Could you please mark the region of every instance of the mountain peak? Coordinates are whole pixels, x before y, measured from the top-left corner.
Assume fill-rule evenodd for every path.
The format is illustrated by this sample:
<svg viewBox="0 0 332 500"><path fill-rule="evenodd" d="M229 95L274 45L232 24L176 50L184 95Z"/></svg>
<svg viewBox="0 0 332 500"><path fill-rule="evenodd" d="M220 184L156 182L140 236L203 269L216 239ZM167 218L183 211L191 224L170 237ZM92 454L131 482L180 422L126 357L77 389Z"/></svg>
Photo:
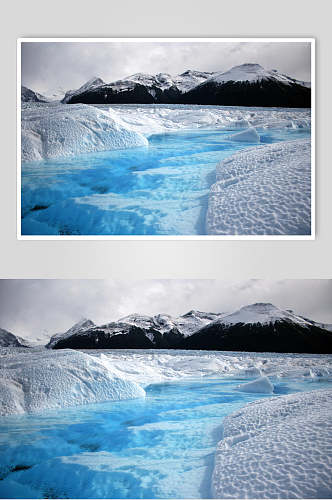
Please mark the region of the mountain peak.
<svg viewBox="0 0 332 500"><path fill-rule="evenodd" d="M265 303L256 303L244 306L231 314L227 315L218 321L224 324L237 324L241 323L254 324L269 324L278 321L286 321L299 324L303 326L308 326L309 323L301 317L296 315L293 313L279 308L270 303Z"/></svg>

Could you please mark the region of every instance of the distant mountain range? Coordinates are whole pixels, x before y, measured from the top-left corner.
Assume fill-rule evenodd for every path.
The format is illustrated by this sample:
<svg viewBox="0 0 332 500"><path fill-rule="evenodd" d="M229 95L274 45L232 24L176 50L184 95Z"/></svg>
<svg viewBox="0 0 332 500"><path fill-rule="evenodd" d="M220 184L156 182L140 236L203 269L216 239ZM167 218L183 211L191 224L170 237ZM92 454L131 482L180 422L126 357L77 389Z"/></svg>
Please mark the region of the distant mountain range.
<svg viewBox="0 0 332 500"><path fill-rule="evenodd" d="M138 73L110 83L106 83L100 78L94 77L87 82L78 89L67 91L61 102L69 104L78 103L97 104L181 104L258 106L295 107L311 107L311 94L310 83L297 80L281 73L276 70L266 70L258 64L244 64L232 68L225 72L218 72L214 73L188 70L179 75L173 76L167 73L161 73L154 75ZM50 99L38 94L41 103ZM25 90L24 103L28 100Z"/></svg>
<svg viewBox="0 0 332 500"><path fill-rule="evenodd" d="M283 310L269 303L256 303L244 307L232 313L209 313L193 310L181 316L174 318L167 314L160 314L153 316L132 314L113 322L98 326L88 319L83 319L65 332L53 335L45 347L53 349L69 348L74 349L174 349L264 352L325 353L332 353L332 325L319 323L299 315L290 310ZM0 328L0 347L31 347L33 343L16 336Z"/></svg>
<svg viewBox="0 0 332 500"><path fill-rule="evenodd" d="M297 315L290 311L284 311L270 304L258 303L246 306L231 314L221 313L207 313L193 310L175 319L165 313L154 316L135 314L122 318L118 321L99 326L95 325L91 320L84 320L74 326L66 332L52 337L47 347L54 349L67 348L90 349L144 349L155 348L184 349L248 351L261 352L287 352L332 353L332 333L329 329L332 325L324 325Z"/></svg>

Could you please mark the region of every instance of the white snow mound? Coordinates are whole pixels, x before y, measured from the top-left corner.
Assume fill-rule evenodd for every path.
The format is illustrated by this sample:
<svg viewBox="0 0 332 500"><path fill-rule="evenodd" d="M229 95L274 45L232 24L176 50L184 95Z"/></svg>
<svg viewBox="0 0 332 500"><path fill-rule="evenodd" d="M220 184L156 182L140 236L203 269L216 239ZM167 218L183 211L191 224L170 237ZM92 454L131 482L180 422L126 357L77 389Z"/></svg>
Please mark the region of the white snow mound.
<svg viewBox="0 0 332 500"><path fill-rule="evenodd" d="M255 393L272 394L274 389L274 385L271 382L268 377L264 376L252 381L251 381L247 383L241 384L237 386L237 390L239 390L242 392Z"/></svg>
<svg viewBox="0 0 332 500"><path fill-rule="evenodd" d="M91 152L128 148L148 145L147 139L138 132L136 132L118 120L115 115L111 115L106 111L84 104L74 104L70 106L60 104L22 105L21 145L22 161L36 161L51 158L75 156Z"/></svg>
<svg viewBox="0 0 332 500"><path fill-rule="evenodd" d="M260 137L255 128L252 127L247 129L231 135L228 137L229 139L241 142L251 142L256 143L260 142Z"/></svg>
<svg viewBox="0 0 332 500"><path fill-rule="evenodd" d="M10 355L2 356L0 372L0 415L20 414L27 412L38 412L48 409L65 407L112 400L133 399L145 396L145 391L137 383L118 376L112 369L110 363L104 363L103 360L78 351L68 350L55 351L41 350L34 352L29 351Z"/></svg>
<svg viewBox="0 0 332 500"><path fill-rule="evenodd" d="M297 140L249 148L235 154L217 165L217 182L211 186L206 221L207 234L232 235L309 235L311 231L311 159L310 138Z"/></svg>
<svg viewBox="0 0 332 500"><path fill-rule="evenodd" d="M224 439L219 442L215 459L215 466L212 479L212 498L283 498L332 498L332 416L331 412L332 402L332 389L326 389L260 400L249 404L224 419Z"/></svg>

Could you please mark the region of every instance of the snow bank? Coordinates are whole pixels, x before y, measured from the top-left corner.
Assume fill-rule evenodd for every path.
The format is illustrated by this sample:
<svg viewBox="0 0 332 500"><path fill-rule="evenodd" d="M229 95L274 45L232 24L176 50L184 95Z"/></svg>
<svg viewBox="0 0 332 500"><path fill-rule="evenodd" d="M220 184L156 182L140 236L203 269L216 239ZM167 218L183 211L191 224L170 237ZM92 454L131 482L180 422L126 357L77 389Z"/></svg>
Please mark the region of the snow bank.
<svg viewBox="0 0 332 500"><path fill-rule="evenodd" d="M332 399L332 389L327 389L290 395L269 399L264 399L247 405L224 419L224 437L218 446L212 480L212 498L331 498L332 492L332 417L331 413Z"/></svg>
<svg viewBox="0 0 332 500"><path fill-rule="evenodd" d="M305 138L297 140L250 148L235 154L217 165L217 182L211 186L207 213L206 226L207 234L232 235L307 235L311 233L311 169L310 140Z"/></svg>
<svg viewBox="0 0 332 500"><path fill-rule="evenodd" d="M264 376L257 379L244 384L241 384L237 386L237 390L239 390L242 392L257 393L272 394L274 389L274 386L270 381L268 377Z"/></svg>
<svg viewBox="0 0 332 500"><path fill-rule="evenodd" d="M252 127L245 130L229 136L229 139L241 142L251 142L256 143L260 142L260 137L255 128Z"/></svg>
<svg viewBox="0 0 332 500"><path fill-rule="evenodd" d="M46 409L66 407L111 400L130 399L144 397L145 392L136 382L126 380L116 375L109 363L105 364L102 360L84 353L70 350L52 351L41 349L18 354L14 349L12 354L7 354L1 357L0 382L0 415L20 414L26 412L38 412Z"/></svg>
<svg viewBox="0 0 332 500"><path fill-rule="evenodd" d="M28 104L22 107L22 124L21 128L22 136L21 141L22 161L33 161L52 158L73 156L91 152L145 146L149 143L141 134L130 129L107 112L92 106L78 104L69 106L61 104L45 105Z"/></svg>

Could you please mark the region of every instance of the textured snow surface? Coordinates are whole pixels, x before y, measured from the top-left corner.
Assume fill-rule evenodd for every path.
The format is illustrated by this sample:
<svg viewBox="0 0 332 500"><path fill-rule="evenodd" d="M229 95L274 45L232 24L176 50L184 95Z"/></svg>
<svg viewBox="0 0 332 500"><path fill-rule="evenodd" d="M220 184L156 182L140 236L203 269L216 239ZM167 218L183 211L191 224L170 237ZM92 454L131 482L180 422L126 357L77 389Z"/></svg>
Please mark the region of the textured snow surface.
<svg viewBox="0 0 332 500"><path fill-rule="evenodd" d="M259 393L268 394L272 394L274 389L274 387L268 377L264 376L257 379L244 384L241 384L236 388L242 392Z"/></svg>
<svg viewBox="0 0 332 500"><path fill-rule="evenodd" d="M214 498L332 498L332 412L332 389L325 389L305 393L301 393L261 400L247 405L224 419L224 435L218 446L212 482L212 494Z"/></svg>
<svg viewBox="0 0 332 500"><path fill-rule="evenodd" d="M309 326L312 324L310 320L307 320L300 316L299 316L288 310L284 310L277 307L270 303L254 303L243 307L229 315L225 315L220 319L215 321L228 325L231 324L246 323L257 324L255 323L266 324L273 323L279 320L285 320L297 323L302 326Z"/></svg>
<svg viewBox="0 0 332 500"><path fill-rule="evenodd" d="M88 350L89 354L101 358L105 363L109 363L113 371L121 378L138 382L144 385L181 379L186 377L221 376L229 376L235 380L262 377L282 379L286 377L289 379L311 381L332 381L332 355L302 355L267 353L262 354L252 353L200 351L158 350L139 351L131 350L122 351L110 350ZM234 382L234 389L239 384Z"/></svg>
<svg viewBox="0 0 332 500"><path fill-rule="evenodd" d="M311 173L310 140L306 139L297 140L250 148L235 154L217 165L217 182L211 186L207 216L207 234L234 235L305 235L310 234L311 186Z"/></svg>
<svg viewBox="0 0 332 500"><path fill-rule="evenodd" d="M140 134L128 128L113 116L103 110L83 104L78 104L69 106L61 104L38 105L24 104L22 108L21 142L22 161L33 161L51 158L74 156L84 153L142 146L148 145L147 139Z"/></svg>
<svg viewBox="0 0 332 500"><path fill-rule="evenodd" d="M102 360L84 353L70 350L56 351L26 349L23 353L16 350L11 353L5 350L0 352L0 415L20 414L26 412L37 412L47 409L79 405L96 402L144 397L146 391L133 381L124 380L115 374L110 363L105 364Z"/></svg>
<svg viewBox="0 0 332 500"><path fill-rule="evenodd" d="M109 111L112 117L120 119L122 123L136 131L146 135L182 129L214 128L235 129L246 129L251 127L267 129L296 129L311 128L311 117L310 110L296 109L240 107L207 106L189 105L137 105L98 105L98 108Z"/></svg>

